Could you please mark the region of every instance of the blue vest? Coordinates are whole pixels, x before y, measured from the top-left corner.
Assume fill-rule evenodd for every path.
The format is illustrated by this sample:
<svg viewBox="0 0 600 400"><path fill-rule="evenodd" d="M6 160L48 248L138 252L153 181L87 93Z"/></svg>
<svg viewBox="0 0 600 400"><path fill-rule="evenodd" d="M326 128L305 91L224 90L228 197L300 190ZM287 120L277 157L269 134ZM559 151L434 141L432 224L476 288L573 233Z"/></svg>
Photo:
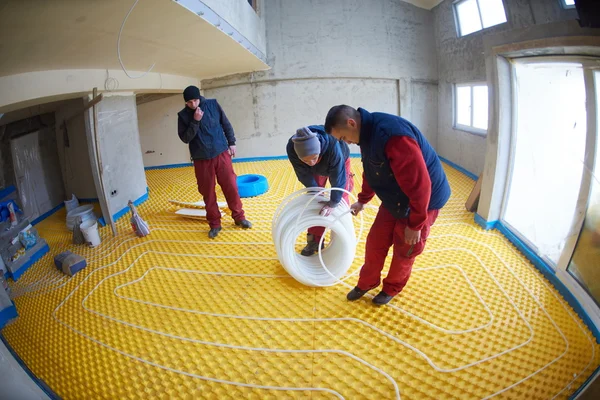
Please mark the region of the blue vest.
<svg viewBox="0 0 600 400"><path fill-rule="evenodd" d="M385 208L396 218L407 218L409 214L409 199L399 186L390 167L388 158L385 154L385 147L389 139L393 136L406 136L415 140L420 148L431 179L431 196L428 210L437 210L443 208L450 196L451 190L441 163L435 151L415 125L400 117L383 113L371 113L359 107L361 116L360 147L365 178L375 193L381 200Z"/></svg>

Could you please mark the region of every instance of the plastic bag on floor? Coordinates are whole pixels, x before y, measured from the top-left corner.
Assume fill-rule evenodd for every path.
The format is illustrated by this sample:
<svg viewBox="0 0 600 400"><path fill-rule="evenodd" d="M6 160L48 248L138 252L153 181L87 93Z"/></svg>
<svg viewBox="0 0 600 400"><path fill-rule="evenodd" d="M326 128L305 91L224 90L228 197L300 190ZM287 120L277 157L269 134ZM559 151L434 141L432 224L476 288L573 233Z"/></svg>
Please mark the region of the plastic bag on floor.
<svg viewBox="0 0 600 400"><path fill-rule="evenodd" d="M134 233L139 237L143 237L149 235L150 231L148 224L141 218L137 212L138 211L131 200L128 204L132 213L132 216L130 220Z"/></svg>
<svg viewBox="0 0 600 400"><path fill-rule="evenodd" d="M73 244L77 244L77 245L85 243L85 239L83 234L81 230L82 219L79 215L79 217L77 217L74 225L72 238L73 240Z"/></svg>

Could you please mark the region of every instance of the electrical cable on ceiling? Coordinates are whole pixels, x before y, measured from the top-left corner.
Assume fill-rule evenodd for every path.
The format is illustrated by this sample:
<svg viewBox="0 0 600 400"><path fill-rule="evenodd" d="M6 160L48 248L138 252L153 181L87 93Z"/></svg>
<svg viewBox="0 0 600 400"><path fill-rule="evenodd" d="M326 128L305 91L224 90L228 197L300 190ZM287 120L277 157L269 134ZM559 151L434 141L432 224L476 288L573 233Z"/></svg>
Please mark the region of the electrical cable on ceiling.
<svg viewBox="0 0 600 400"><path fill-rule="evenodd" d="M104 86L106 90L110 92L111 91L117 90L119 86L119 84L118 80L112 77L110 77L108 69L106 71L106 78Z"/></svg>
<svg viewBox="0 0 600 400"><path fill-rule="evenodd" d="M120 51L120 41L122 32L125 24L129 16L137 4L139 0L136 0L125 17L123 21L118 35L117 48L117 53L119 62L123 70L128 77L132 79L136 79L141 78L147 75L154 67L156 63L153 63L151 67L144 73L138 76L133 76L128 72L123 63L121 58Z"/></svg>

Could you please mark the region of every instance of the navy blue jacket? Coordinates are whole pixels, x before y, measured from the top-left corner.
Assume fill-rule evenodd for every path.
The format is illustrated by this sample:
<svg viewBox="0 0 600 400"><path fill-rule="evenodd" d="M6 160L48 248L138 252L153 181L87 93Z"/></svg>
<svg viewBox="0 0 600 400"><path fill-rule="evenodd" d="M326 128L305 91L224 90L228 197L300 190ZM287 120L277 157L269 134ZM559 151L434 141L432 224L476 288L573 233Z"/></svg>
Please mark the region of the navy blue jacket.
<svg viewBox="0 0 600 400"><path fill-rule="evenodd" d="M429 205L429 210L437 210L442 208L450 198L451 190L441 163L436 153L417 127L405 119L393 115L382 113L371 113L359 107L361 118L360 142L361 154L365 177L369 185L381 200L385 208L397 218L407 218L409 214L409 200L398 184L390 167L388 158L385 154L385 147L389 139L393 136L407 136L415 140L420 147L431 181L431 195Z"/></svg>
<svg viewBox="0 0 600 400"><path fill-rule="evenodd" d="M211 159L216 157L228 149L229 146L235 145L235 138L232 126L221 107L215 99L206 99L201 96L199 107L204 113L203 118L199 121L194 120L194 111L187 106L178 113L178 133L181 140L185 143L189 144L190 155L192 160L202 160Z"/></svg>
<svg viewBox="0 0 600 400"><path fill-rule="evenodd" d="M317 183L314 177L316 175L329 177L330 183L332 187L345 189L347 177L346 173L345 163L349 156L349 148L347 144L337 140L332 136L325 133L323 125L312 125L307 128L316 133L321 144L320 161L312 167L304 163L297 155L294 149L294 144L290 138L286 148L289 159L300 182L306 187L318 187ZM344 192L338 191L331 191L330 201L335 204L339 203Z"/></svg>

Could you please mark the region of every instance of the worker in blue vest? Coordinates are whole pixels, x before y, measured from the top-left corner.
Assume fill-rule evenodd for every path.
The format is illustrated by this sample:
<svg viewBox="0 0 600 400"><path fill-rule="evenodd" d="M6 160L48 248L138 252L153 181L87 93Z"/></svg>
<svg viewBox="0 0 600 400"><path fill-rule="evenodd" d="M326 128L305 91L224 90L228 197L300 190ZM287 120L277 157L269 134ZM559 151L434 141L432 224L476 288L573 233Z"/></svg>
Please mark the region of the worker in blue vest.
<svg viewBox="0 0 600 400"><path fill-rule="evenodd" d="M357 110L347 105L340 105L332 108L326 117L325 130L337 139L360 146L363 168L363 185L357 201L350 207L357 215L376 194L382 203L367 238L365 258L356 287L348 293L347 300L356 301L370 290L380 286L381 274L389 249L393 244L393 255L388 275L383 281L383 289L372 299L375 305L386 304L404 288L410 276L415 258L423 252L429 232L439 213L450 197L450 187L437 154L417 127L405 119L397 116L383 113L371 113L361 108Z"/></svg>

